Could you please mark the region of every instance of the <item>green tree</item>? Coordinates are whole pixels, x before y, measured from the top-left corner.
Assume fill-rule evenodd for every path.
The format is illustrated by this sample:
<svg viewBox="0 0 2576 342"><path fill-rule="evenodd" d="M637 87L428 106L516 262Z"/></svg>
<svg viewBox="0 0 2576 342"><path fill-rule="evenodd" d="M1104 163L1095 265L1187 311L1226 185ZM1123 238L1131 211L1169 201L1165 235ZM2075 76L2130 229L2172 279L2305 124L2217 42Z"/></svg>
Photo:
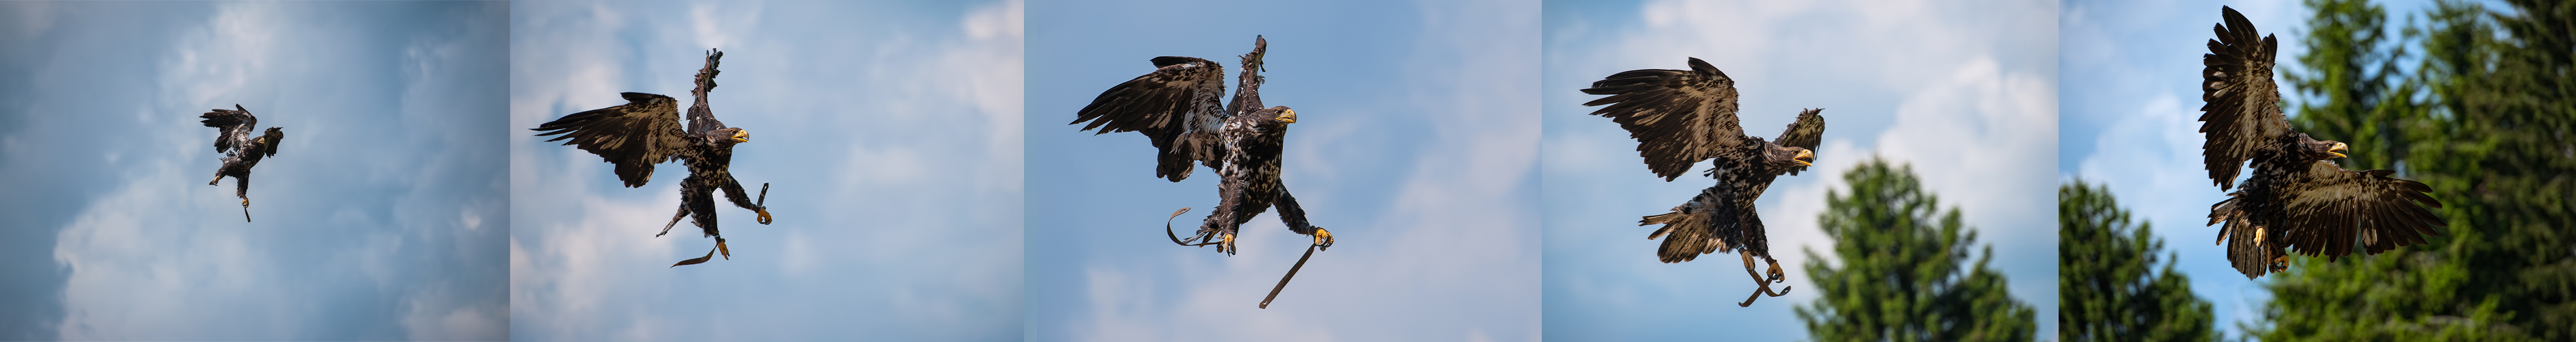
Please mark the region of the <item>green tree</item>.
<svg viewBox="0 0 2576 342"><path fill-rule="evenodd" d="M1794 309L1816 341L2027 341L2035 338L2035 310L2008 295L2005 276L1987 267L1992 255L1990 246L1970 264L1968 246L1975 244L1976 233L1965 228L1955 208L1940 212L1936 196L1923 191L1909 166L1894 169L1881 160L1872 159L1843 174L1850 191L1829 194L1827 212L1820 215L1822 230L1835 239L1834 251L1842 265L1829 265L1813 250L1804 251L1810 258L1804 269L1823 294L1817 301Z"/></svg>
<svg viewBox="0 0 2576 342"><path fill-rule="evenodd" d="M2367 166L2399 169L2401 177L2426 182L2445 206L2437 212L2450 223L2444 237L2379 255L2338 261L2298 258L2289 273L2279 274L2267 286L2275 296L2263 311L2264 326L2246 328L2264 340L2529 340L2576 341L2576 251L2571 251L2571 199L2576 197L2576 152L2568 142L2576 132L2576 63L2576 1L2507 0L2510 10L2491 11L2476 3L2443 2L2421 14L2424 24L2403 30L2425 54L2402 84L2380 100L2416 108L2385 119L2355 120L2364 113L2327 111L2304 113L2294 123L2307 129L2329 120L2369 122L2370 128L2396 138L2396 143L2368 151L2357 147L2353 156L2376 159ZM2356 50L2328 39L2315 39L2310 50ZM2324 17L2347 7L2311 5Z"/></svg>
<svg viewBox="0 0 2576 342"><path fill-rule="evenodd" d="M2060 336L2070 341L2214 341L2222 338L2213 328L2212 305L2192 293L2187 276L2177 273L2170 261L2158 265L2158 253L2167 253L2147 222L2133 222L2129 212L2121 208L2107 191L2079 181L2061 186L2059 197L2060 245Z"/></svg>
<svg viewBox="0 0 2576 342"><path fill-rule="evenodd" d="M2406 53L2402 46L2392 47L2384 9L2365 0L2306 0L2306 5L2315 10L2304 37L2293 38L2309 49L2296 58L2296 65L2304 68L2284 68L2283 77L2294 91L2312 101L2303 101L2296 107L2294 121L2301 131L2317 139L2345 141L2355 147L2392 146L2399 142L2394 121L2420 111L2407 100L2405 90L2412 89L2396 82L2402 77L2397 66ZM2347 167L2379 169L2388 167L2389 158L2379 157L2383 154L2353 155L2345 162Z"/></svg>

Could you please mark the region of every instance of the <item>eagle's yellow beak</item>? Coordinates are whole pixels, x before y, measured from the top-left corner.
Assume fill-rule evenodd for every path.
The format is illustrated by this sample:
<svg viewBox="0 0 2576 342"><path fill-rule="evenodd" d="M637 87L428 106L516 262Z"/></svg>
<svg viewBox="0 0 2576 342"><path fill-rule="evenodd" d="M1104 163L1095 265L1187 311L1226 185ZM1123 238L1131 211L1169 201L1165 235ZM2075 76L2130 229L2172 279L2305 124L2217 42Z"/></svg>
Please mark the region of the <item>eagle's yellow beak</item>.
<svg viewBox="0 0 2576 342"><path fill-rule="evenodd" d="M748 140L748 135L747 130L737 130L732 137L733 140L738 143L747 142Z"/></svg>
<svg viewBox="0 0 2576 342"><path fill-rule="evenodd" d="M1275 119L1288 123L1297 123L1296 117L1297 118L1295 111L1293 110L1283 110L1282 114Z"/></svg>
<svg viewBox="0 0 2576 342"><path fill-rule="evenodd" d="M1812 161L1814 156L1812 151L1802 150L1792 160L1803 166L1812 166Z"/></svg>
<svg viewBox="0 0 2576 342"><path fill-rule="evenodd" d="M2334 157L2332 158L2343 158L2347 156L2341 152L2349 150L2347 144L2338 142L2329 149L2328 153Z"/></svg>

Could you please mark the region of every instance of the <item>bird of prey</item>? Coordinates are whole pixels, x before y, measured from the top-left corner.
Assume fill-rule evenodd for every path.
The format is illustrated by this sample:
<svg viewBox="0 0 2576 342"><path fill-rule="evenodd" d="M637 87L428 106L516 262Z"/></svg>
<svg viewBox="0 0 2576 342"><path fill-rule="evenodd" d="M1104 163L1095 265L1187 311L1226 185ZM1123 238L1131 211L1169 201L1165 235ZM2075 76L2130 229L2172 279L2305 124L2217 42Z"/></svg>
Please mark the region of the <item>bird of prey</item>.
<svg viewBox="0 0 2576 342"><path fill-rule="evenodd" d="M2367 255L2423 242L2424 236L2438 236L2444 223L2427 206L2438 208L2441 204L2427 194L2431 189L2422 183L2389 177L2391 170L2346 171L2329 159L2343 157L2350 145L2330 140L2317 140L2292 129L2283 114L2282 100L2271 75L2278 42L2272 37L2259 34L2251 22L2231 8L2222 7L2224 22L2213 27L2218 39L2208 41L2210 53L2204 55L2202 124L2204 162L2210 178L2222 190L2235 189L2228 198L2212 206L2210 226L2222 223L2217 242L2226 245L2232 266L2251 279L2286 269L2286 252L2310 256L2338 257L2352 253L2357 241ZM2248 160L2253 173L2238 187L2237 172Z"/></svg>
<svg viewBox="0 0 2576 342"><path fill-rule="evenodd" d="M1819 109L1806 109L1773 142L1746 135L1738 122L1738 94L1732 79L1713 66L1697 58L1688 58L1690 70L1646 69L1619 72L1594 83L1583 93L1608 96L1589 101L1584 106L1606 106L1590 114L1611 118L1639 142L1637 148L1651 172L1671 182L1699 162L1713 159L1714 166L1705 173L1719 182L1668 213L1644 217L1639 225L1664 224L1647 237L1664 239L1657 253L1663 263L1689 262L1699 255L1720 252L1737 252L1759 289L1739 306L1748 306L1762 295L1781 296L1789 289L1771 293L1769 284L1784 281L1784 274L1769 252L1764 228L1753 203L1781 173L1794 175L1811 165L1825 125ZM1755 272L1755 257L1769 264L1767 275Z"/></svg>
<svg viewBox="0 0 2576 342"><path fill-rule="evenodd" d="M1219 191L1221 201L1194 236L1186 240L1171 236L1175 243L1191 246L1217 245L1219 253L1236 254L1235 239L1239 226L1275 206L1280 212L1280 218L1292 232L1313 237L1308 256L1317 248L1328 248L1335 241L1330 231L1310 225L1295 199L1280 181L1280 167L1287 126L1299 120L1295 111L1285 106L1263 107L1258 92L1267 40L1257 36L1253 51L1241 56L1241 72L1232 102L1222 102L1224 72L1218 63L1200 58L1171 56L1152 58L1156 70L1110 88L1078 112L1078 119L1069 124L1088 124L1082 129L1102 134L1117 132L1140 132L1159 150L1156 176L1177 182L1189 177L1196 163L1216 170L1222 179Z"/></svg>
<svg viewBox="0 0 2576 342"><path fill-rule="evenodd" d="M717 243L707 256L682 261L672 266L703 263L720 251L729 259L730 253L718 228L717 206L712 193L721 189L734 206L756 211L758 224L770 224L772 219L765 205L753 202L728 170L735 144L747 142L749 135L745 129L728 127L714 118L706 95L714 88L721 51L711 50L701 71L695 76L694 103L688 110L687 129L683 129L676 99L662 95L631 92L622 93L628 104L571 114L535 128L539 136L560 135L547 142L569 140L564 143L592 153L615 165L615 172L627 187L641 187L649 182L656 164L674 160L682 162L691 172L681 183L681 204L674 216L657 237L667 233L682 217L690 217L706 237L714 237Z"/></svg>
<svg viewBox="0 0 2576 342"><path fill-rule="evenodd" d="M214 144L217 152L226 154L210 185L217 185L223 177L230 176L237 180L236 193L242 200L246 222L252 221L246 207L250 206L247 196L248 181L253 167L266 157L276 155L278 145L282 143L284 135L279 127L270 127L261 135L255 136L251 133L256 128L257 118L237 103L235 110L214 109L201 115L203 126L218 128L219 134Z"/></svg>

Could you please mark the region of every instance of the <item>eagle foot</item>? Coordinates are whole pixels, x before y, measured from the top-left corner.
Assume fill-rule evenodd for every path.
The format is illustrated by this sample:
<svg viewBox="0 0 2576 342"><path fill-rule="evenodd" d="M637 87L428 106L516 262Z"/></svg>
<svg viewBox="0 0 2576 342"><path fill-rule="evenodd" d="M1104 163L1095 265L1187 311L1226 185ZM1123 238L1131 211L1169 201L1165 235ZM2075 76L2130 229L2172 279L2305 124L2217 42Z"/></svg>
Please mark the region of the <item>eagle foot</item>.
<svg viewBox="0 0 2576 342"><path fill-rule="evenodd" d="M1328 250L1332 246L1335 241L1334 237L1329 231L1319 227L1315 227L1313 236L1314 240L1314 245L1320 248Z"/></svg>
<svg viewBox="0 0 2576 342"><path fill-rule="evenodd" d="M764 208L756 210L757 216L757 223L765 225L771 224L772 218L769 212Z"/></svg>
<svg viewBox="0 0 2576 342"><path fill-rule="evenodd" d="M1231 233L1219 233L1220 241L1218 245L1219 251L1230 256L1237 253L1237 248L1235 244L1235 234Z"/></svg>

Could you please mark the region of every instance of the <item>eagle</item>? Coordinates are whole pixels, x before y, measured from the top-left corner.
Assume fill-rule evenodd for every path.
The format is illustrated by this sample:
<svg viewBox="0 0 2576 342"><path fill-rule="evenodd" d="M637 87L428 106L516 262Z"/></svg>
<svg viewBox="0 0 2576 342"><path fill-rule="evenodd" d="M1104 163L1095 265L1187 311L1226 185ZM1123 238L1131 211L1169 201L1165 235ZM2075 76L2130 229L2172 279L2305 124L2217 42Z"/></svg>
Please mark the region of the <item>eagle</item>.
<svg viewBox="0 0 2576 342"><path fill-rule="evenodd" d="M1156 176L1176 183L1190 176L1197 163L1218 171L1220 204L1206 217L1194 237L1184 240L1166 230L1175 243L1190 246L1216 245L1220 253L1234 255L1237 228L1275 206L1289 231L1313 237L1308 256L1317 248L1329 248L1335 240L1329 231L1309 224L1304 211L1280 180L1280 169L1287 127L1298 120L1297 112L1286 106L1264 107L1258 94L1267 40L1257 36L1252 52L1240 56L1242 72L1236 79L1238 86L1230 102L1222 102L1224 71L1219 63L1195 57L1165 56L1151 59L1157 70L1109 88L1080 110L1074 123L1097 135L1118 132L1137 132L1145 135L1158 150ZM1189 210L1183 207L1174 217Z"/></svg>
<svg viewBox="0 0 2576 342"><path fill-rule="evenodd" d="M1699 255L1720 252L1737 252L1759 289L1739 306L1748 306L1762 295L1785 296L1788 287L1776 293L1769 291L1769 284L1784 281L1780 266L1768 251L1766 234L1753 203L1780 174L1796 175L1811 165L1825 125L1819 109L1805 109L1773 142L1746 135L1738 123L1738 92L1732 79L1715 67L1699 58L1688 58L1689 70L1643 69L1615 73L1581 90L1588 95L1609 95L1587 102L1584 106L1605 106L1589 114L1611 118L1639 142L1637 149L1652 173L1672 182L1702 160L1714 160L1713 167L1704 173L1719 182L1667 213L1643 217L1639 225L1664 224L1646 238L1663 240L1657 254L1663 263L1689 262ZM1769 264L1767 275L1755 272L1755 257Z"/></svg>
<svg viewBox="0 0 2576 342"><path fill-rule="evenodd" d="M729 260L729 250L718 228L717 206L712 193L721 189L734 206L756 211L758 223L766 225L773 221L764 204L753 202L729 171L730 160L736 144L748 142L749 134L742 128L727 127L713 116L707 95L714 87L721 51L710 50L704 66L695 77L694 104L688 109L687 128L683 129L676 100L665 95L631 92L621 94L628 104L570 114L532 129L541 132L536 136L556 136L546 142L570 140L563 143L600 156L606 162L615 165L614 172L627 187L641 187L649 182L656 164L674 160L682 162L691 172L681 183L681 203L673 218L656 236L665 235L682 217L690 217L706 236L716 239L716 246L705 256L676 263L672 267L702 263L721 251ZM762 196L765 203L766 184Z"/></svg>
<svg viewBox="0 0 2576 342"><path fill-rule="evenodd" d="M2441 206L2424 183L2390 177L2392 170L2349 171L2330 160L2344 157L2350 146L2342 142L2316 139L2292 129L2283 114L2282 100L2272 75L2278 42L2271 36L2259 34L2249 20L2231 8L2222 6L2223 22L2214 27L2217 38L2207 42L2210 53L2204 55L2202 124L2204 165L2213 183L2223 191L2233 189L2228 198L2213 205L2209 225L2222 225L2216 240L2227 247L2230 264L2250 279L2286 269L2286 253L2334 258L2352 253L2357 243L2367 255L2424 242L2424 237L2443 234L2434 228L2448 226L2429 209ZM2252 171L2240 186L2236 181L2240 166L2249 166Z"/></svg>
<svg viewBox="0 0 2576 342"><path fill-rule="evenodd" d="M210 185L216 185L226 176L235 177L237 186L236 193L241 198L246 222L250 222L251 218L247 209L249 202L247 195L248 181L253 167L265 158L275 155L285 136L279 127L268 127L263 134L255 136L251 133L256 129L257 117L236 103L236 109L228 110L217 108L201 115L203 126L217 128L220 132L213 145L217 152L225 154L223 161Z"/></svg>

